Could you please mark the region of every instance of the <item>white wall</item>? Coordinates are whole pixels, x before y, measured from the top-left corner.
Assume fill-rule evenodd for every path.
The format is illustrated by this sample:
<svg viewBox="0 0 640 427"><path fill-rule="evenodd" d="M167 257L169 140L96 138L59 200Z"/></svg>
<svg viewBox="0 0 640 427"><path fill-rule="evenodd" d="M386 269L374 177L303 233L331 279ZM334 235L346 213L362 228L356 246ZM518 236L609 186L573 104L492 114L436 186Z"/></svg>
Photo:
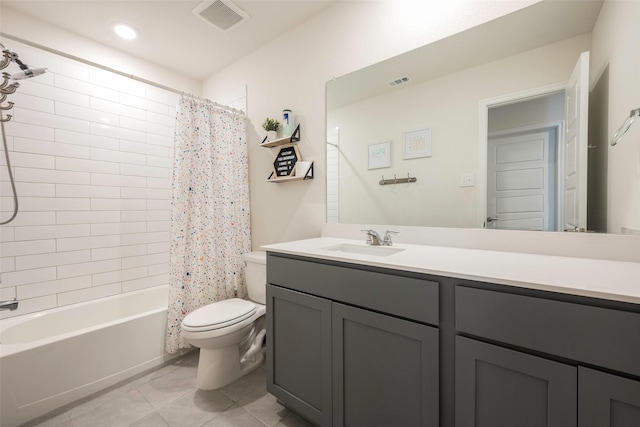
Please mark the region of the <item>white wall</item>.
<svg viewBox="0 0 640 427"><path fill-rule="evenodd" d="M347 223L396 224L441 227L477 227L478 186L460 187L460 175L468 173L477 178L478 154L478 109L481 100L534 88L567 81L581 52L589 50L590 35L586 34L419 84L410 84L403 89L327 112L327 128L339 127L341 139L340 174L340 221ZM403 132L430 127L432 138L432 157L403 160ZM392 141L391 167L367 171L367 144ZM408 174L417 178L417 183L379 186L380 178L406 177ZM564 115L560 108L560 118Z"/></svg>
<svg viewBox="0 0 640 427"><path fill-rule="evenodd" d="M640 2L632 1L606 0L593 31L591 62L591 75L592 85L597 82L604 70L609 66L608 129L608 140L612 137L632 109L640 108L640 27L638 23L640 16ZM630 130L615 147L609 146L608 156L609 172L607 192L609 198L607 218L609 232L620 233L623 226L640 232L640 124L637 119Z"/></svg>
<svg viewBox="0 0 640 427"><path fill-rule="evenodd" d="M20 301L18 310L0 312L2 318L28 313L168 283L168 266L170 211L170 175L172 164L175 111L178 95L75 61L3 38L2 43L16 51L24 62L35 67L48 67L48 73L22 82L18 91L7 99L15 103L12 120L5 124L12 167L17 185L20 210L15 221L0 227L1 267L0 300L16 298ZM1 219L6 220L14 207L3 154L1 165Z"/></svg>
<svg viewBox="0 0 640 427"><path fill-rule="evenodd" d="M247 84L248 114L253 126L249 134L250 179L252 218L252 239L254 248L264 244L317 236L326 217L325 184L325 83L334 77L345 74L458 32L519 9L537 1L487 1L460 0L443 2L358 1L337 2L317 16L242 59L204 82L203 94L212 100L229 88ZM276 184L265 182L272 166L274 152L258 146L264 135L260 125L266 116L279 117L283 108L292 108L302 126L302 139L298 147L304 159L316 161L315 180Z"/></svg>

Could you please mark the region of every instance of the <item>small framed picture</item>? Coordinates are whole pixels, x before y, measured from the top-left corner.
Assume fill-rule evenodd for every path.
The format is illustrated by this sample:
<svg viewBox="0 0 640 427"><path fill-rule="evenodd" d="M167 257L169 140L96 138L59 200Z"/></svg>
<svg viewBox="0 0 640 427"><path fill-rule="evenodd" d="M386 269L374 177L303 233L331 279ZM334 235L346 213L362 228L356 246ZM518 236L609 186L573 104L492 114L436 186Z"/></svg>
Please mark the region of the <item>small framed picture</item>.
<svg viewBox="0 0 640 427"><path fill-rule="evenodd" d="M391 166L391 141L380 142L382 143L370 144L368 146L368 169L372 169L387 168Z"/></svg>
<svg viewBox="0 0 640 427"><path fill-rule="evenodd" d="M416 130L417 131L404 132L403 137L403 160L427 157L431 157L431 128Z"/></svg>

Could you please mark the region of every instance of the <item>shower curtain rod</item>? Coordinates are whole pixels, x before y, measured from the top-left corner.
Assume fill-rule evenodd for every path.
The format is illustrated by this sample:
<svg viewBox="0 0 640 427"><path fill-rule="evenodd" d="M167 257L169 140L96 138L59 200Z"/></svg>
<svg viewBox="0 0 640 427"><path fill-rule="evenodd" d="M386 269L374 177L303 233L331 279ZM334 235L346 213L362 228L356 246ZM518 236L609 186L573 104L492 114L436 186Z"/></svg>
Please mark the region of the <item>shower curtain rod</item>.
<svg viewBox="0 0 640 427"><path fill-rule="evenodd" d="M207 98L204 98L190 93L184 92L179 92L182 96L186 96L200 101L204 101L212 104L217 108L228 110L236 114L244 116L245 115L244 111L220 104Z"/></svg>
<svg viewBox="0 0 640 427"><path fill-rule="evenodd" d="M219 108L228 110L239 115L246 116L245 112L234 108L217 103L208 99L199 97L177 89L149 80L119 71L103 65L51 48L5 33L0 31L0 36L20 43L46 51L70 59L107 71L159 88L176 94L188 96L209 102L210 102Z"/></svg>

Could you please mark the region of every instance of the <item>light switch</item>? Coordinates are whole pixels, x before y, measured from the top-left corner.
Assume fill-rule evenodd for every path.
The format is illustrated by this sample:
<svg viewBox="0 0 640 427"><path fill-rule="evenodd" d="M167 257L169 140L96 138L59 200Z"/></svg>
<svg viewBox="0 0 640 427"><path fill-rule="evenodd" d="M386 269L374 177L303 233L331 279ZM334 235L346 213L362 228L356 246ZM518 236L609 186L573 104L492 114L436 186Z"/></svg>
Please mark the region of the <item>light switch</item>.
<svg viewBox="0 0 640 427"><path fill-rule="evenodd" d="M464 173L460 175L460 187L472 187L475 185L474 182L474 178L472 173Z"/></svg>

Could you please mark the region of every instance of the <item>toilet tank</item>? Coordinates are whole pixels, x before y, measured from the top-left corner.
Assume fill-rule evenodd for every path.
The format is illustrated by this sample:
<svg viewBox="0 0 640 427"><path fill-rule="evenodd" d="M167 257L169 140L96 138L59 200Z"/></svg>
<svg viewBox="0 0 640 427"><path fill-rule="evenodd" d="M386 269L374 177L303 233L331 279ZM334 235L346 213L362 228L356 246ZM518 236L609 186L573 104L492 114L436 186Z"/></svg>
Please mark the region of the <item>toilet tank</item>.
<svg viewBox="0 0 640 427"><path fill-rule="evenodd" d="M266 305L266 251L255 251L243 255L243 259L246 263L245 272L246 285L249 299L260 304Z"/></svg>

